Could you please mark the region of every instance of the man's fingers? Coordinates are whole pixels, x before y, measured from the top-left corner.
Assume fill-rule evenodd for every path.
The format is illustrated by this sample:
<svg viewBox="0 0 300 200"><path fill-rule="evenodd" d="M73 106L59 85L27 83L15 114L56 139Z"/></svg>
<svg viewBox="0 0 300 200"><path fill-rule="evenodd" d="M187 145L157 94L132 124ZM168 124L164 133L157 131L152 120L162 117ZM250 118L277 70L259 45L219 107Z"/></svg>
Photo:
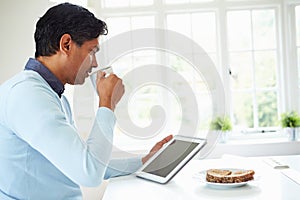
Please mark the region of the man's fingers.
<svg viewBox="0 0 300 200"><path fill-rule="evenodd" d="M164 138L164 139L159 142L157 143L162 146L166 143L170 141L173 137L173 135L170 135Z"/></svg>
<svg viewBox="0 0 300 200"><path fill-rule="evenodd" d="M142 162L144 163L152 156L160 149L164 146L163 145L170 141L173 137L173 135L169 135L159 142L157 142L155 146L150 150L149 154L142 158Z"/></svg>
<svg viewBox="0 0 300 200"><path fill-rule="evenodd" d="M173 135L170 135L166 137L161 141L164 143L166 143L170 141L173 137Z"/></svg>
<svg viewBox="0 0 300 200"><path fill-rule="evenodd" d="M99 80L105 77L106 73L100 70L97 72L97 80Z"/></svg>
<svg viewBox="0 0 300 200"><path fill-rule="evenodd" d="M166 137L163 139L167 142L170 141L173 137L173 135L170 135Z"/></svg>

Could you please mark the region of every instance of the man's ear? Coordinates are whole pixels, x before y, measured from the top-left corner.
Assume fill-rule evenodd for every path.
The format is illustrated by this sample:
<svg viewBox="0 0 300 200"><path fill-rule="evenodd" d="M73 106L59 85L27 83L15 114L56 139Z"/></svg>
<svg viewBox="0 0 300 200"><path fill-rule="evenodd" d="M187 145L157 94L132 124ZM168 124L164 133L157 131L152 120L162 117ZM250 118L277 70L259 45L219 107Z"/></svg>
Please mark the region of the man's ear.
<svg viewBox="0 0 300 200"><path fill-rule="evenodd" d="M69 34L66 34L62 35L62 36L60 40L60 50L61 52L67 54L65 55L69 55L69 53L71 49L72 38L71 37Z"/></svg>

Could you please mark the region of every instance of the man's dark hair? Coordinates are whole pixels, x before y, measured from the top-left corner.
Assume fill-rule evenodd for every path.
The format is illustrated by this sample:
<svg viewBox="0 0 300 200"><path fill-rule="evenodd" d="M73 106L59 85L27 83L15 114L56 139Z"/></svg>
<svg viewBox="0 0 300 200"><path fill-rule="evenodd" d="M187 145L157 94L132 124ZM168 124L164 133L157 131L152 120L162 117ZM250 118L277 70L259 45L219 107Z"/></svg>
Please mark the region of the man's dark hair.
<svg viewBox="0 0 300 200"><path fill-rule="evenodd" d="M55 54L59 49L59 45L60 39L63 34L69 34L74 42L79 46L80 46L86 41L98 38L100 34L101 35L107 35L107 27L106 23L98 19L90 12L86 9L80 6L75 5L68 3L64 3L55 6L49 9L38 21L36 25L36 30L34 36L36 47L35 57L44 56L50 56Z"/></svg>

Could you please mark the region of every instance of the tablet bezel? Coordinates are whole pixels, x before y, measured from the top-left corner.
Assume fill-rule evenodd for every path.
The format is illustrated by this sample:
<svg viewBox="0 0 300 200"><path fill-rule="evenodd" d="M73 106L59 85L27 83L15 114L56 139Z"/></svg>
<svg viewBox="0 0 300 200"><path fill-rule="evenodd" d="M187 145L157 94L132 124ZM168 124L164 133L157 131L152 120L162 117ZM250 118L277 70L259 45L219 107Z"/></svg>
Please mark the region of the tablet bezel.
<svg viewBox="0 0 300 200"><path fill-rule="evenodd" d="M138 177L141 178L164 184L170 181L187 163L204 147L206 143L206 139L200 138L190 137L178 135L176 135L167 143L156 153L134 174ZM176 166L166 177L162 177L157 175L145 172L142 170L144 169L169 146L174 140L179 140L193 143L197 143L200 145L197 145L195 149L194 149Z"/></svg>

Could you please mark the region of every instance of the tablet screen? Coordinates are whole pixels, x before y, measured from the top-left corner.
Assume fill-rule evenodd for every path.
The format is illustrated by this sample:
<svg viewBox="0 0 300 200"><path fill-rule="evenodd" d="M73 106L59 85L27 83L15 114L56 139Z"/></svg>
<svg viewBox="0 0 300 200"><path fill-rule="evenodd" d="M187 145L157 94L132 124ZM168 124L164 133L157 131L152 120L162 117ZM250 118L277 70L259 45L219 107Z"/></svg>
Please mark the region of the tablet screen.
<svg viewBox="0 0 300 200"><path fill-rule="evenodd" d="M163 150L161 154L157 157L146 167L141 171L145 172L159 176L164 177L168 176L169 173L191 152L200 144L198 143L179 140L174 140L167 148Z"/></svg>

